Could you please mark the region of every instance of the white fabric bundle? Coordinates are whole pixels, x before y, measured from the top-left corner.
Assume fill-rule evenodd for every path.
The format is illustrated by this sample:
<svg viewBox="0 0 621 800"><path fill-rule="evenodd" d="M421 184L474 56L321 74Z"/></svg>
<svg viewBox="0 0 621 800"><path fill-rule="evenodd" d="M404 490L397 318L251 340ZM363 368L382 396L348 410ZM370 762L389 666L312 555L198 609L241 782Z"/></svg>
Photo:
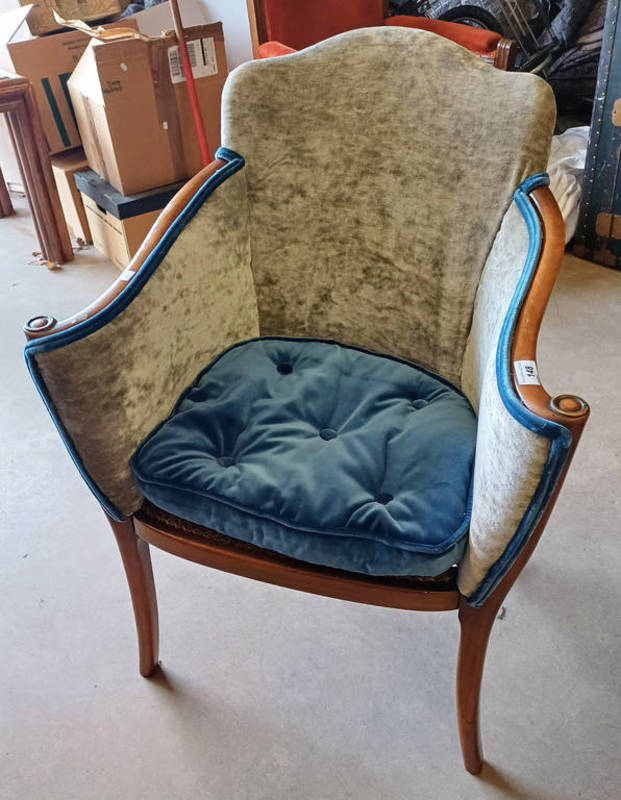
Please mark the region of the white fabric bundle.
<svg viewBox="0 0 621 800"><path fill-rule="evenodd" d="M584 173L590 126L582 126L567 129L564 133L553 137L547 171L550 177L550 188L558 203L562 213L566 228L566 243L572 239L576 230L578 219L581 195L582 180Z"/></svg>

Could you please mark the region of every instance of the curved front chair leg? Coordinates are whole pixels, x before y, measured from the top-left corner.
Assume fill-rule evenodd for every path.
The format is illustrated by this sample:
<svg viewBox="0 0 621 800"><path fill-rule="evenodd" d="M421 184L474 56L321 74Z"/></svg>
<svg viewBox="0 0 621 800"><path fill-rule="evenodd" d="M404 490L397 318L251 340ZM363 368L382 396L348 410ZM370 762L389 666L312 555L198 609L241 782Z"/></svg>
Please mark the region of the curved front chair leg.
<svg viewBox="0 0 621 800"><path fill-rule="evenodd" d="M457 670L457 707L458 725L464 764L467 771L476 775L481 771L483 759L480 739L479 718L479 700L481 683L488 640L498 607L498 603L490 602L480 608L469 607L462 597L459 610L459 616L461 631Z"/></svg>
<svg viewBox="0 0 621 800"><path fill-rule="evenodd" d="M139 649L139 671L146 678L152 674L158 664L158 649L159 643L157 602L149 548L146 542L136 536L132 520L118 522L108 517L120 551L130 591L137 629Z"/></svg>

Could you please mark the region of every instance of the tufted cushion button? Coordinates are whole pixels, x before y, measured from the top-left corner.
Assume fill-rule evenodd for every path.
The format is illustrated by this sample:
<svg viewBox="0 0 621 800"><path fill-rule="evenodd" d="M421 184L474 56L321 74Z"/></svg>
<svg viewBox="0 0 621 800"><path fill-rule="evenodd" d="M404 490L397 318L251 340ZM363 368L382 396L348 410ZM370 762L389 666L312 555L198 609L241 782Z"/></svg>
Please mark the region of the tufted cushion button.
<svg viewBox="0 0 621 800"><path fill-rule="evenodd" d="M416 409L421 409L428 405L428 401L423 399L416 399L412 401L412 406Z"/></svg>
<svg viewBox="0 0 621 800"><path fill-rule="evenodd" d="M392 501L394 498L390 493L382 492L376 498L376 502L385 505Z"/></svg>
<svg viewBox="0 0 621 800"><path fill-rule="evenodd" d="M320 431L320 437L325 440L330 440L336 438L337 433L334 429L330 428L325 428Z"/></svg>
<svg viewBox="0 0 621 800"><path fill-rule="evenodd" d="M231 466L235 464L235 460L233 457L227 456L222 456L217 459L218 463L223 467L227 467Z"/></svg>
<svg viewBox="0 0 621 800"><path fill-rule="evenodd" d="M280 374L287 375L291 373L293 368L291 364L286 362L282 362L277 365L277 369Z"/></svg>

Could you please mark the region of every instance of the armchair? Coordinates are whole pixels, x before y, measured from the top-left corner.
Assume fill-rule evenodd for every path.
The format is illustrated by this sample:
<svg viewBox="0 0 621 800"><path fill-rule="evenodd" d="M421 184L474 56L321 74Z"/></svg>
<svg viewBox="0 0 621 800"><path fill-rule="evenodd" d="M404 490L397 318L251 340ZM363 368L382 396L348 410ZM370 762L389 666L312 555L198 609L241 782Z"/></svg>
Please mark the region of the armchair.
<svg viewBox="0 0 621 800"><path fill-rule="evenodd" d="M253 61L231 72L223 93L223 145L215 160L186 185L166 208L130 265L103 297L65 322L38 316L26 323L28 367L71 456L107 515L120 548L136 617L141 674L148 677L158 665L157 608L148 545L214 568L295 589L353 601L411 610L458 611L462 629L456 678L458 721L465 767L476 774L483 764L478 739L478 701L487 641L499 606L538 543L590 410L574 395L548 396L536 371L537 332L564 253L563 221L544 174L556 114L551 89L536 76L490 70L467 50L423 31L389 27L350 31L283 60Z"/></svg>
<svg viewBox="0 0 621 800"><path fill-rule="evenodd" d="M506 38L495 32L435 19L405 15L387 16L387 4L384 0L302 0L252 0L259 44L256 54L258 58L287 55L335 35L357 28L391 25L430 31L462 45L485 61L503 70L512 70L517 52L516 42Z"/></svg>

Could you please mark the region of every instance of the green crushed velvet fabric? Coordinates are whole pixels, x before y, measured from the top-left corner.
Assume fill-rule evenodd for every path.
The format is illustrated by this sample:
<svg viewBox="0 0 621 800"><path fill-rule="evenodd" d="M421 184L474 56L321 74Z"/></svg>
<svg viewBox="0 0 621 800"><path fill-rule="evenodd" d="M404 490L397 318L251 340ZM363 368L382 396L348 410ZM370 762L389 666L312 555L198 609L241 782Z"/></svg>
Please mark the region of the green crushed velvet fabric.
<svg viewBox="0 0 621 800"><path fill-rule="evenodd" d="M496 351L502 326L526 260L529 242L527 226L514 201L507 211L483 270L476 296L472 324L463 359L461 386L478 415L477 443L473 485L473 504L468 545L459 567L458 581L460 590L466 597L473 593L490 568L502 554L518 527L538 486L550 448L549 439L524 427L507 411L499 394L496 371Z"/></svg>
<svg viewBox="0 0 621 800"><path fill-rule="evenodd" d="M171 410L179 395L210 360L227 346L258 334L256 303L251 273L247 231L247 210L244 176L238 172L216 189L183 232L136 299L120 314L96 332L65 347L35 356L41 375L86 468L103 493L126 515L138 509L143 499L131 477L129 461L139 443Z"/></svg>
<svg viewBox="0 0 621 800"><path fill-rule="evenodd" d="M506 73L492 68L458 45L425 31L386 27L351 31L293 55L241 65L228 78L223 99L223 143L245 157L250 205L250 236L262 334L329 338L410 359L458 383L479 275L514 190L528 175L545 170L555 116L553 93L545 81L528 74Z"/></svg>
<svg viewBox="0 0 621 800"><path fill-rule="evenodd" d="M497 392L493 362L500 324L524 259L525 231L510 208L512 192L526 176L545 170L555 114L551 89L536 76L496 71L459 46L424 31L388 27L353 31L290 56L242 65L229 76L223 99L223 143L246 158L246 168L232 176L210 196L134 301L101 329L58 350L37 354L37 365L59 415L90 477L125 515L137 510L143 498L130 477L129 460L139 443L170 412L179 394L218 352L240 340L269 334L332 339L418 362L463 387L479 414L471 535L459 577L462 593L470 595L511 538L543 469L548 443L525 429L507 413Z"/></svg>

